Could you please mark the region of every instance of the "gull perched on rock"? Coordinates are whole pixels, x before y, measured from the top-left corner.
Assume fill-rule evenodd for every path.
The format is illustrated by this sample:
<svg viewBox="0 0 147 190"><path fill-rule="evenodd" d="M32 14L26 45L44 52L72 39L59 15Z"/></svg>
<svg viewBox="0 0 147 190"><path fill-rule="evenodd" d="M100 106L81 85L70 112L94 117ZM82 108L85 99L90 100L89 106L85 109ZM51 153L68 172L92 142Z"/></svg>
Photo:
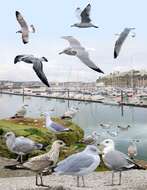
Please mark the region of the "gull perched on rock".
<svg viewBox="0 0 147 190"><path fill-rule="evenodd" d="M100 73L104 73L101 69L97 67L89 57L89 53L87 52L83 46L81 46L80 42L78 40L71 36L63 36L62 38L68 41L70 46L69 47L65 49L61 52L58 54L64 54L62 53L69 55L78 57L80 60L81 61L86 65L93 70L98 72Z"/></svg>
<svg viewBox="0 0 147 190"><path fill-rule="evenodd" d="M98 142L100 135L96 133L98 132L94 131L93 130L92 134L85 137L82 142L85 144L92 144L96 145L100 142Z"/></svg>
<svg viewBox="0 0 147 190"><path fill-rule="evenodd" d="M28 43L29 41L29 34L30 32L35 33L35 29L33 25L30 25L32 31L29 31L29 28L26 21L25 21L23 17L19 11L16 11L16 18L21 27L21 30L17 31L17 33L21 33L22 35L22 40L24 44Z"/></svg>
<svg viewBox="0 0 147 190"><path fill-rule="evenodd" d="M121 185L121 172L125 170L132 169L144 169L138 165L126 155L123 153L117 150L115 150L115 144L113 140L111 139L106 139L100 143L100 146L103 147L103 152L102 157L105 164L105 165L113 171L112 174L112 184L110 185L114 185L113 181L114 175L115 172L119 172L119 181L118 185Z"/></svg>
<svg viewBox="0 0 147 190"><path fill-rule="evenodd" d="M45 57L37 58L32 55L17 55L14 60L14 64L16 64L18 62L22 61L26 63L33 64L33 68L35 72L41 81L48 87L50 87L50 86L46 77L43 71L43 63L42 63L43 61L48 62L48 61Z"/></svg>
<svg viewBox="0 0 147 190"><path fill-rule="evenodd" d="M57 167L53 170L57 173L61 175L68 175L77 176L77 185L79 188L79 179L80 175L82 177L83 185L84 187L85 185L84 180L84 176L91 173L92 172L99 166L100 162L99 152L96 146L92 145L88 145L85 149L85 150L79 153L74 154L68 157L62 161L57 164Z"/></svg>
<svg viewBox="0 0 147 190"><path fill-rule="evenodd" d="M22 118L26 115L27 111L26 106L27 108L27 105L23 105L16 113L12 118Z"/></svg>
<svg viewBox="0 0 147 190"><path fill-rule="evenodd" d="M96 26L93 24L91 22L90 16L91 6L89 3L84 9L82 12L81 9L78 7L76 10L77 16L80 20L82 22L78 23L77 23L73 25L70 26L72 27L87 28L91 27L98 28L98 26Z"/></svg>
<svg viewBox="0 0 147 190"><path fill-rule="evenodd" d="M45 127L49 129L50 130L54 131L55 132L64 132L71 131L71 129L67 128L66 128L60 124L57 123L53 121L52 120L50 116L50 113L47 112L43 115L45 115Z"/></svg>
<svg viewBox="0 0 147 190"><path fill-rule="evenodd" d="M119 37L115 43L114 52L114 58L117 58L118 56L120 51L123 44L130 32L130 31L136 29L134 28L125 28L119 36Z"/></svg>
<svg viewBox="0 0 147 190"><path fill-rule="evenodd" d="M137 147L134 140L133 139L130 143L130 145L128 147L128 155L133 161L134 159L134 157L137 156Z"/></svg>
<svg viewBox="0 0 147 190"><path fill-rule="evenodd" d="M5 137L6 141L6 144L9 150L14 153L18 154L17 161L20 157L21 164L23 161L23 155L27 154L33 151L34 150L38 149L42 149L43 147L43 145L39 143L37 143L30 139L22 136L16 137L14 133L12 132L7 132L4 137Z"/></svg>
<svg viewBox="0 0 147 190"><path fill-rule="evenodd" d="M52 145L51 149L47 153L34 157L30 159L22 165L25 167L35 172L36 172L36 185L39 186L47 186L43 184L42 173L44 169L49 168L51 169L52 168L55 166L59 158L59 155L61 147L65 146L65 143L64 142L60 140L56 140ZM40 178L41 182L39 185L38 180L38 175Z"/></svg>

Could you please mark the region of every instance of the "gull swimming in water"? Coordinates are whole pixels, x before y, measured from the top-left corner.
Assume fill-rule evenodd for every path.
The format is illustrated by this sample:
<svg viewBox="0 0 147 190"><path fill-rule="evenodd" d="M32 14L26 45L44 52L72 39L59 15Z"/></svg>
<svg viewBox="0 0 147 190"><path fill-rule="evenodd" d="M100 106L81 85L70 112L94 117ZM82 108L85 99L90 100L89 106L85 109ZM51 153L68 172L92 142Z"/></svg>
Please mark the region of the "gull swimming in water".
<svg viewBox="0 0 147 190"><path fill-rule="evenodd" d="M61 117L61 119L72 119L76 114L78 110L73 107L72 107L64 113Z"/></svg>
<svg viewBox="0 0 147 190"><path fill-rule="evenodd" d="M14 60L14 64L16 64L18 62L22 61L26 63L33 64L33 68L35 72L41 81L48 87L50 87L50 86L46 77L43 71L43 63L42 63L43 61L48 62L48 61L45 57L37 58L32 55L17 55Z"/></svg>
<svg viewBox="0 0 147 190"><path fill-rule="evenodd" d="M71 27L87 28L91 27L98 28L98 26L96 26L93 24L91 22L90 16L91 6L89 3L84 9L82 12L80 8L77 8L76 10L77 16L80 20L82 22L71 25Z"/></svg>
<svg viewBox="0 0 147 190"><path fill-rule="evenodd" d="M56 140L52 145L51 149L47 153L34 157L30 159L22 165L25 167L35 172L36 172L36 185L39 186L47 186L43 184L42 174L43 170L47 168L49 169L53 168L56 164L59 158L59 155L61 147L65 146L65 143L64 142L60 140ZM41 182L39 185L38 180L38 175L40 178Z"/></svg>
<svg viewBox="0 0 147 190"><path fill-rule="evenodd" d="M120 33L119 37L115 43L114 52L114 58L117 58L121 49L122 46L127 37L131 30L134 30L136 28L125 28L121 34Z"/></svg>
<svg viewBox="0 0 147 190"><path fill-rule="evenodd" d="M50 130L54 131L55 132L64 132L71 131L71 129L70 128L66 128L60 124L57 123L53 121L52 120L50 116L50 113L45 112L47 113L43 114L45 115L45 127L49 129Z"/></svg>
<svg viewBox="0 0 147 190"><path fill-rule="evenodd" d="M93 70L98 72L100 73L104 73L101 69L97 67L89 57L89 53L87 52L83 46L81 46L80 42L78 40L71 36L63 36L62 38L68 41L70 45L69 47L65 49L61 52L58 54L63 54L63 53L71 56L75 56L79 58L80 60L81 61L86 65Z"/></svg>
<svg viewBox="0 0 147 190"><path fill-rule="evenodd" d="M107 139L103 141L99 145L103 147L103 152L102 157L105 164L108 168L112 170L112 184L110 185L114 185L113 181L114 175L115 172L119 172L119 181L118 185L121 185L121 173L122 171L134 168L135 169L144 169L138 165L126 155L123 153L117 150L115 150L115 144L113 140L111 139Z"/></svg>
<svg viewBox="0 0 147 190"><path fill-rule="evenodd" d="M25 21L23 17L19 11L16 11L16 18L21 27L21 30L17 31L17 33L21 33L22 35L22 40L24 44L28 43L29 41L29 34L30 32L35 33L35 29L33 25L30 25L32 31L29 31L29 28L26 21Z"/></svg>
<svg viewBox="0 0 147 190"><path fill-rule="evenodd" d="M74 154L68 157L62 161L60 161L57 165L57 167L53 170L60 175L68 175L77 176L77 187L79 187L79 178L81 175L83 183L83 187L85 187L84 178L84 176L91 173L92 172L99 166L100 162L99 152L96 146L92 145L88 145L85 149L85 150L79 153Z"/></svg>
<svg viewBox="0 0 147 190"><path fill-rule="evenodd" d="M133 139L130 143L130 145L128 147L128 155L133 161L134 159L134 157L137 156L138 152L137 154L137 147L134 140Z"/></svg>
<svg viewBox="0 0 147 190"><path fill-rule="evenodd" d="M9 150L14 153L18 154L17 161L20 157L21 164L23 161L23 155L27 154L33 151L34 150L38 149L42 149L43 147L43 145L39 143L37 143L30 139L22 136L16 137L14 133L12 132L7 132L4 137L5 137L6 141L6 144Z"/></svg>

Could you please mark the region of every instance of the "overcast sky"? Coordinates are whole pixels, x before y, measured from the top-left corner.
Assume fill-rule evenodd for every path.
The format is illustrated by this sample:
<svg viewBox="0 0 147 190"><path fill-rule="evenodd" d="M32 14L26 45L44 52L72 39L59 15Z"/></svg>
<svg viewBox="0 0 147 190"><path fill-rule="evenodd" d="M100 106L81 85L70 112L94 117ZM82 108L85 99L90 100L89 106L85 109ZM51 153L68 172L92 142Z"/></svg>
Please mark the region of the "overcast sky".
<svg viewBox="0 0 147 190"><path fill-rule="evenodd" d="M24 81L33 80L37 81L39 80L32 68L32 66L21 62L16 65L13 64L14 57L19 54L33 54L39 57L45 56L49 62L44 62L44 71L49 81L95 81L98 77L103 75L92 70L87 67L75 57L63 55L57 55L61 50L68 46L68 43L59 37L66 35L71 35L79 39L82 45L88 48L94 48L95 51L89 50L91 59L107 74L115 70L123 71L129 69L147 69L147 25L146 21L147 15L147 1L145 0L95 0L87 1L89 0L55 0L51 1L47 0L5 0L1 2L0 21L1 25L0 46L0 80L5 80ZM94 24L99 26L99 29L91 28L85 29L71 28L70 25L76 23L77 19L75 15L75 9L78 7L84 8L90 2L92 7L91 12L91 18ZM15 15L16 10L20 11L28 23L34 25L36 29L36 33L30 35L30 43L25 45L21 42L21 36L15 32L20 29L20 27L16 20ZM115 41L118 38L113 34L120 33L125 27L135 27L136 37L134 38L128 37L123 46L118 59L116 60L113 59L113 49Z"/></svg>

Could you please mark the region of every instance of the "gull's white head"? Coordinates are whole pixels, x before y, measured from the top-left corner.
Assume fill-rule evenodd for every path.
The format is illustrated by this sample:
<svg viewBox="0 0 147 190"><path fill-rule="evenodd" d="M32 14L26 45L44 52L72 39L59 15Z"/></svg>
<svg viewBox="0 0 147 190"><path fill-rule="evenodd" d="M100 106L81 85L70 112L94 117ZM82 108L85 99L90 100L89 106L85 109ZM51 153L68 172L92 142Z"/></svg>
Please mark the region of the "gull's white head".
<svg viewBox="0 0 147 190"><path fill-rule="evenodd" d="M106 139L100 143L100 146L103 147L103 153L105 154L111 151L115 150L115 144L113 140L111 139Z"/></svg>
<svg viewBox="0 0 147 190"><path fill-rule="evenodd" d="M11 139L15 138L15 134L12 132L7 132L4 136L5 139L8 140L6 139Z"/></svg>

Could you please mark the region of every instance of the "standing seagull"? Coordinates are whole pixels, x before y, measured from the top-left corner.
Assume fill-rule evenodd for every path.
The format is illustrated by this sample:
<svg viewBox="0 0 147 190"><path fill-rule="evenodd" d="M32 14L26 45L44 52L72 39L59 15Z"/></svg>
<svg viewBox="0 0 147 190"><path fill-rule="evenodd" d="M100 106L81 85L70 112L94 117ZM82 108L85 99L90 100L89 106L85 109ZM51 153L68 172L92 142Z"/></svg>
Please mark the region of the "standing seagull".
<svg viewBox="0 0 147 190"><path fill-rule="evenodd" d="M9 150L14 153L18 154L17 161L20 158L22 164L23 160L23 155L27 154L33 151L34 150L38 149L42 149L43 145L39 143L37 143L28 138L22 136L16 137L14 133L12 132L7 132L4 137L5 137L6 141L6 144Z"/></svg>
<svg viewBox="0 0 147 190"><path fill-rule="evenodd" d="M103 152L103 153L102 157L105 164L105 165L113 171L112 174L112 184L110 185L114 185L113 181L114 175L115 172L119 172L119 181L118 185L121 185L121 173L122 171L134 168L135 169L143 169L132 160L126 155L123 153L119 151L115 150L115 146L114 141L110 139L107 139L102 142L101 142L100 146L104 147Z"/></svg>
<svg viewBox="0 0 147 190"><path fill-rule="evenodd" d="M48 61L45 57L37 58L32 55L19 55L17 56L16 56L14 60L14 64L16 64L16 63L21 61L31 64L33 64L33 68L35 72L40 79L46 86L50 87L50 86L46 77L43 71L43 63L42 63L43 61L48 62Z"/></svg>
<svg viewBox="0 0 147 190"><path fill-rule="evenodd" d="M89 3L84 9L82 12L80 8L77 8L76 10L78 18L80 18L81 22L79 23L77 23L73 25L70 26L73 27L86 28L91 27L98 28L98 26L96 26L93 24L91 22L90 16L91 6Z"/></svg>
<svg viewBox="0 0 147 190"><path fill-rule="evenodd" d="M63 36L62 38L68 41L70 46L69 47L65 49L61 52L58 54L62 54L65 53L65 54L78 57L82 62L90 68L100 73L105 73L92 62L94 61L91 61L89 57L89 53L85 50L85 48L81 46L80 42L78 40L71 36Z"/></svg>
<svg viewBox="0 0 147 190"><path fill-rule="evenodd" d="M68 157L62 161L58 163L56 168L54 169L56 173L60 174L61 175L68 175L77 176L77 187L79 187L79 178L81 175L83 183L83 187L85 187L84 178L84 176L91 173L92 172L99 166L100 162L100 158L98 154L98 150L96 146L92 145L88 145L85 149L85 150L79 153L74 154Z"/></svg>
<svg viewBox="0 0 147 190"><path fill-rule="evenodd" d="M45 113L44 116L45 114L45 125L47 129L48 127L48 129L53 131L56 132L60 132L73 131L69 128L66 128L60 124L57 123L53 121L52 120L49 113Z"/></svg>
<svg viewBox="0 0 147 190"><path fill-rule="evenodd" d="M130 31L136 29L134 28L125 28L121 34L120 33L119 37L115 43L114 54L114 58L117 58L121 49L122 46L128 35Z"/></svg>
<svg viewBox="0 0 147 190"><path fill-rule="evenodd" d="M32 158L27 161L27 162L23 164L23 166L35 172L36 172L36 185L39 186L47 186L43 184L42 174L43 170L47 168L51 168L55 166L58 160L61 147L65 146L65 143L64 142L60 140L56 140L52 145L52 146L49 152L46 153ZM41 182L39 185L38 180L38 175L40 178Z"/></svg>
<svg viewBox="0 0 147 190"><path fill-rule="evenodd" d="M30 25L30 26L32 30L33 31L29 31L29 28L26 21L24 19L20 12L16 11L16 18L21 27L21 30L17 31L17 33L21 33L22 35L22 40L24 44L28 43L29 41L29 34L30 32L35 33L35 29L33 25Z"/></svg>

